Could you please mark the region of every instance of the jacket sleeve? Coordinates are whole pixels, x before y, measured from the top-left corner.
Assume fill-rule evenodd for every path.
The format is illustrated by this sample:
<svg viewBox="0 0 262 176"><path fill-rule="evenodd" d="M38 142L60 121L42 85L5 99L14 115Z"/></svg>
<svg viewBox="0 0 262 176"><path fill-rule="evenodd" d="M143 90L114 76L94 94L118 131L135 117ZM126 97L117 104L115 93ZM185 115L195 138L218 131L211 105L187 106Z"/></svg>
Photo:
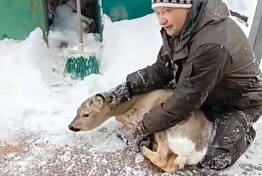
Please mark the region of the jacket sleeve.
<svg viewBox="0 0 262 176"><path fill-rule="evenodd" d="M142 69L140 69L126 76L126 82L129 88L130 94L131 96L136 95L154 90L162 88L168 84L173 78L173 75L171 69L170 59L168 59L164 52L163 46L162 46L159 52L157 57L157 61L153 64Z"/></svg>
<svg viewBox="0 0 262 176"><path fill-rule="evenodd" d="M143 124L150 134L161 131L165 130L184 120L189 117L189 115L194 109L199 108L206 99L209 93L214 87L218 81L218 75L223 73L221 71L226 60L229 54L226 48L220 45L216 44L202 44L191 50L189 55L187 61L183 67L179 80L174 91L173 96L164 103L152 109L149 113L145 114L143 120Z"/></svg>

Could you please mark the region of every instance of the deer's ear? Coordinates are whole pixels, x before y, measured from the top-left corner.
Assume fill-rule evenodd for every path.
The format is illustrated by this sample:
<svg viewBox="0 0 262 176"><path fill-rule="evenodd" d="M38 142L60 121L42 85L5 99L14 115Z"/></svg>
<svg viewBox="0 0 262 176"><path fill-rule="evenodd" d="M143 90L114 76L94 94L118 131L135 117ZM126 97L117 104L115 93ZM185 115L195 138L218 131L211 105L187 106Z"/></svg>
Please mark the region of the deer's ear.
<svg viewBox="0 0 262 176"><path fill-rule="evenodd" d="M105 97L101 94L96 94L93 100L93 104L98 107L101 108L105 105L106 101Z"/></svg>

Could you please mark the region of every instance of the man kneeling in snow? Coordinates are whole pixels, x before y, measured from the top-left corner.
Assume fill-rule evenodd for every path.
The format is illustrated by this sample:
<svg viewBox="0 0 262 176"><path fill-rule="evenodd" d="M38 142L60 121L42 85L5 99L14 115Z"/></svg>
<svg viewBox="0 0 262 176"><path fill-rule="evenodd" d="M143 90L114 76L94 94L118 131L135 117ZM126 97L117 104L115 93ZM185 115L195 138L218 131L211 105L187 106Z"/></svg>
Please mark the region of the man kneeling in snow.
<svg viewBox="0 0 262 176"><path fill-rule="evenodd" d="M118 86L127 89L122 89L123 101L133 96L167 86L171 83L175 84L173 97L163 104L153 109L148 113L144 115L143 120L136 125L125 137L129 145L138 147L143 140L150 134L165 130L188 119L188 114L196 108L200 108L204 113L215 125L216 132L214 137L211 142L206 156L200 164L203 167L218 170L224 169L234 164L237 159L243 154L253 141L256 135L253 125L260 117L262 110L262 87L260 83L260 72L258 64L250 46L247 38L240 28L228 15L228 9L225 3L220 0L152 0L152 6L162 27L161 31L163 43L158 55L157 61L152 65L128 75L124 84Z"/></svg>

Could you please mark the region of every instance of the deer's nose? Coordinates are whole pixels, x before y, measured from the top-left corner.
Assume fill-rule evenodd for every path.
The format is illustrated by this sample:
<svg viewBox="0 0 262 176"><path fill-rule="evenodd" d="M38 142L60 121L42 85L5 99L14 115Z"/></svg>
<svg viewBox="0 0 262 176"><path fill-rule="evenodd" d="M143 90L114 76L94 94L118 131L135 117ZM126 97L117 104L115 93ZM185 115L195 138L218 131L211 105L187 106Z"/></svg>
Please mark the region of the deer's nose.
<svg viewBox="0 0 262 176"><path fill-rule="evenodd" d="M69 130L70 130L74 132L76 132L80 131L80 128L77 128L71 125L68 126Z"/></svg>

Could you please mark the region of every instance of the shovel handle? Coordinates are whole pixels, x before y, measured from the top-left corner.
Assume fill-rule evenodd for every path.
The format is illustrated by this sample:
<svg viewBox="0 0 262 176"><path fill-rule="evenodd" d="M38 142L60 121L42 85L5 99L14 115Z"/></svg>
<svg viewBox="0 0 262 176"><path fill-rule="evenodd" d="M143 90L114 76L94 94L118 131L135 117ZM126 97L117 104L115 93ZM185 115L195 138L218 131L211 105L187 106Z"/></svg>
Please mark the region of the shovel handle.
<svg viewBox="0 0 262 176"><path fill-rule="evenodd" d="M80 0L76 0L77 8L78 23L79 27L79 50L82 51L83 51L83 33L81 19L81 4Z"/></svg>

